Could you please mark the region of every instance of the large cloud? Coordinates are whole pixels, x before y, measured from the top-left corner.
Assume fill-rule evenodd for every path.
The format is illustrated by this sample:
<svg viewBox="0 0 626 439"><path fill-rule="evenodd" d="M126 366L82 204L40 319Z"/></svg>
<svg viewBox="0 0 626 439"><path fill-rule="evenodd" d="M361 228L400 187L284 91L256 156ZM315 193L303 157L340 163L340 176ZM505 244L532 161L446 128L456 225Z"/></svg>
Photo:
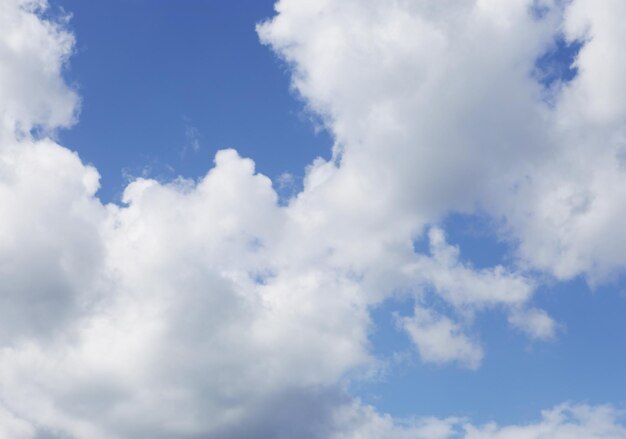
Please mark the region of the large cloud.
<svg viewBox="0 0 626 439"><path fill-rule="evenodd" d="M626 116L623 81L626 70L626 56L622 50L624 3L612 0L601 5L583 0L569 2L493 1L426 2L327 1L307 2L283 0L277 3L278 16L258 27L261 38L294 68L293 86L315 113L319 113L338 140L335 151L342 170L333 190L345 196L346 181L359 182L365 195L361 209L395 217L404 213L411 216L418 231L418 219L434 222L451 211L470 213L486 211L502 224L504 237L517 244L520 261L565 279L583 273L595 282L622 268L626 260L614 232L623 216L624 122ZM536 63L560 39L584 44L574 63L579 74L570 82L556 81L548 90L538 79Z"/></svg>
<svg viewBox="0 0 626 439"><path fill-rule="evenodd" d="M595 57L608 52L622 69L617 49L619 2L606 3L611 16L600 15L585 2L575 1L565 9L543 1L548 10L539 20L530 1L392 2L360 1L279 1L277 17L258 28L262 38L293 65L295 87L313 111L318 112L337 139L332 161L316 160L308 167L303 191L282 207L269 179L255 172L253 162L228 149L217 154L214 167L200 181L135 179L125 190L122 204L103 205L96 196L98 172L49 138L55 129L73 124L79 98L62 80L62 69L72 49L73 37L60 24L40 17L45 1L0 0L0 118L0 434L16 438L71 437L76 439L297 437L324 438L532 438L576 432L591 438L625 437L616 413L609 408L564 406L547 413L539 424L522 427L474 427L457 418L399 422L351 398L344 389L355 371L377 367L368 345L370 308L399 293L416 299L415 314L398 317L398 326L408 332L425 362L456 362L475 369L484 355L471 327L473 313L496 309L507 312L511 325L538 339L555 336L555 322L531 304L535 281L523 267L541 268L564 278L581 272L599 278L624 263L620 251L608 252L610 238L594 239L620 212L600 207L620 197L619 189L604 185L621 178L618 167L603 174L602 167L617 163L624 102L601 87L618 88L620 76L597 68ZM503 219L503 234L520 242L517 266L473 269L435 224L450 211L474 212L479 208ZM566 39L588 39L577 61L580 76L547 92L532 76L535 59L549 49L562 22ZM429 253L415 253L413 241L428 229ZM445 304L445 313L426 306L431 293ZM580 197L579 188L591 181L589 198ZM595 103L597 111L581 109L580 101ZM592 154L598 142L608 142L600 153ZM577 167L568 166L578 157L588 160Z"/></svg>

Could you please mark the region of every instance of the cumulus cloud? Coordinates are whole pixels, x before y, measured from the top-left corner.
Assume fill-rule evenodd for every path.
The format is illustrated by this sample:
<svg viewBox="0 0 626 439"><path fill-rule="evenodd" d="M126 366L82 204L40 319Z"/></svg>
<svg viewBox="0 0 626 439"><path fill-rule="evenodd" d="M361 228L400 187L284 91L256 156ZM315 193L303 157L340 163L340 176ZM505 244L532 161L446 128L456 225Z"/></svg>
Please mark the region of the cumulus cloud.
<svg viewBox="0 0 626 439"><path fill-rule="evenodd" d="M84 166L76 155L48 140L25 142L3 145L0 151L0 273L2 279L0 286L0 341L3 345L27 336L49 337L68 325L85 310L89 295L95 292L96 274L103 256L101 243L99 239L100 227L106 213L101 205L93 196L98 186L98 174L92 167Z"/></svg>
<svg viewBox="0 0 626 439"><path fill-rule="evenodd" d="M503 3L491 1L429 2L303 2L284 0L277 3L277 16L258 27L260 37L294 68L293 87L336 135L335 153L343 176L335 178L337 186L345 186L344 180L359 181L371 200L385 199L384 206L373 205L368 209L413 217L416 231L420 220L436 222L450 212L486 212L502 223L501 236L514 244L522 263L565 279L584 273L593 283L605 279L626 263L622 248L606 230L617 230L623 204L624 95L623 79L626 60L622 50L623 28L619 23L625 8L620 1L607 2L600 8L590 1L540 2L542 14L531 13L538 3L524 0ZM537 62L559 39L583 44L575 59L576 77L553 87L554 98L546 101L544 87L533 74Z"/></svg>
<svg viewBox="0 0 626 439"><path fill-rule="evenodd" d="M464 326L470 326L473 316L477 310L496 307L503 308L509 315L510 324L534 338L547 339L554 337L556 323L542 310L526 310L525 305L532 296L534 288L530 279L518 273L511 272L502 266L478 270L459 261L460 248L448 244L442 228L433 227L428 231L430 255L420 255L410 264L405 267L405 272L410 273L416 284L422 285L422 289L416 291L419 302L424 303L429 291L433 291L461 318L459 323L434 311L417 306L412 317L404 317L399 320L400 327L407 331L411 339L415 343L423 361L438 363L456 361L465 366L473 369L478 367L483 357L483 351L479 344L466 335Z"/></svg>
<svg viewBox="0 0 626 439"><path fill-rule="evenodd" d="M433 228L428 231L431 256L420 256L408 268L422 278L427 285L432 285L441 296L449 303L458 308L469 307L484 307L492 305L503 304L511 306L525 302L533 295L533 285L530 279L518 273L508 271L505 267L501 266L480 270L476 270L466 264L462 264L459 260L460 249L447 243L444 232L439 228Z"/></svg>
<svg viewBox="0 0 626 439"><path fill-rule="evenodd" d="M542 340L554 337L555 323L532 303L535 281L525 269L540 269L565 279L580 273L599 280L626 262L611 233L621 216L624 102L619 93L623 54L619 50L621 2L606 2L606 16L581 0L567 3L544 1L547 12L540 19L531 11L532 1L379 2L279 0L276 17L258 27L261 39L292 65L294 87L312 111L318 112L337 140L331 160L316 159L307 169L303 190L282 204L269 179L255 171L253 162L232 150L219 151L213 169L196 182L182 177L167 183L140 177L126 186L122 203L103 205L97 196L99 173L49 137L55 130L73 124L80 100L61 75L75 39L59 21L41 18L46 1L0 0L0 290L0 434L15 438L70 437L78 439L181 438L299 437L304 438L477 438L625 437L617 412L608 407L562 406L545 413L541 422L518 427L474 426L456 418L396 420L350 397L343 384L354 370L375 364L367 339L372 327L369 308L401 293L416 300L414 315L398 318L424 360L478 367L484 353L470 326L473 313L497 309L506 313L512 326ZM502 220L502 235L518 244L515 265L476 269L460 260L460 249L448 243L437 222L453 211L486 212ZM556 39L561 28L566 39L586 42L576 61L580 75L557 88L553 106L544 99L545 91L532 75L535 61ZM452 311L450 317L427 307L423 298L432 293ZM416 253L412 242L428 230L430 253ZM612 70L596 65L600 53L615 59ZM579 102L593 102L593 112Z"/></svg>

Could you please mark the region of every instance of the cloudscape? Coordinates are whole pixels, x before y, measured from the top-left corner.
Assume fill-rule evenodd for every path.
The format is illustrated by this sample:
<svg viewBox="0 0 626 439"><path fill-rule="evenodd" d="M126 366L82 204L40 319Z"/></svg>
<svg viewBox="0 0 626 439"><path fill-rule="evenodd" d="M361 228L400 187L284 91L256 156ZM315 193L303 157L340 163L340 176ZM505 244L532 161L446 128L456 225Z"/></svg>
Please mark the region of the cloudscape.
<svg viewBox="0 0 626 439"><path fill-rule="evenodd" d="M0 0L0 439L626 439L626 279L626 26L626 3L622 0L271 0L151 1Z"/></svg>

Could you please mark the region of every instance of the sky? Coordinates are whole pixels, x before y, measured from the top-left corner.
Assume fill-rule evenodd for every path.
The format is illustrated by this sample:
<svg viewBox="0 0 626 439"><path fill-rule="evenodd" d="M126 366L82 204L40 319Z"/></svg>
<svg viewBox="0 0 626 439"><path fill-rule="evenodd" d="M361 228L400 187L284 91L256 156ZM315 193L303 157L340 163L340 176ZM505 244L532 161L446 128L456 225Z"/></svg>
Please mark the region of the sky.
<svg viewBox="0 0 626 439"><path fill-rule="evenodd" d="M625 4L619 0L458 0L326 0L154 1L0 0L0 189L0 437L23 439L121 439L140 438L465 439L626 439L626 318L626 240L622 219L626 213L626 103Z"/></svg>

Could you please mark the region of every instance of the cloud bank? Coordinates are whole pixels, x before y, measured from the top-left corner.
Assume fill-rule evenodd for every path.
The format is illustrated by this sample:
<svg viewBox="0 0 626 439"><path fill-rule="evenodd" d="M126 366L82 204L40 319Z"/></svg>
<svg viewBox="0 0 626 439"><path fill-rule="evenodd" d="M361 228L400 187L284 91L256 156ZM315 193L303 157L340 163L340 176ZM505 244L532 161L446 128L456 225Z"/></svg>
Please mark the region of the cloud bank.
<svg viewBox="0 0 626 439"><path fill-rule="evenodd" d="M397 420L351 397L345 389L356 371L377 367L367 339L374 326L369 311L391 297L408 296L416 302L414 314L398 317L398 328L407 332L423 361L477 368L486 354L472 327L472 315L481 312L505 312L512 327L540 340L554 338L556 322L531 303L539 272L564 280L582 274L598 283L621 271L626 260L619 233L623 180L626 56L622 51L624 6L617 0L595 7L591 1L555 2L468 0L451 2L280 0L275 18L258 25L259 38L292 66L294 88L311 111L318 113L336 140L331 160L315 159L307 169L303 190L282 206L269 178L255 172L254 163L231 149L217 152L214 168L198 181L136 179L127 186L120 204L103 204L96 195L100 179L96 169L53 140L55 130L74 124L80 103L76 92L64 82L62 74L75 42L62 20L46 19L44 0L1 0L0 7L0 305L0 434L12 438L318 438L576 438L626 438L619 412L612 408L565 404L545 412L539 422L519 426L473 425L461 418ZM461 249L449 244L439 224L451 212L489 214L517 255L513 265L477 269L460 260ZM560 40L583 43L575 62L577 77L546 86L535 76L536 61ZM430 309L423 298L433 293L446 305L444 310ZM429 252L416 252L413 241L427 234Z"/></svg>

